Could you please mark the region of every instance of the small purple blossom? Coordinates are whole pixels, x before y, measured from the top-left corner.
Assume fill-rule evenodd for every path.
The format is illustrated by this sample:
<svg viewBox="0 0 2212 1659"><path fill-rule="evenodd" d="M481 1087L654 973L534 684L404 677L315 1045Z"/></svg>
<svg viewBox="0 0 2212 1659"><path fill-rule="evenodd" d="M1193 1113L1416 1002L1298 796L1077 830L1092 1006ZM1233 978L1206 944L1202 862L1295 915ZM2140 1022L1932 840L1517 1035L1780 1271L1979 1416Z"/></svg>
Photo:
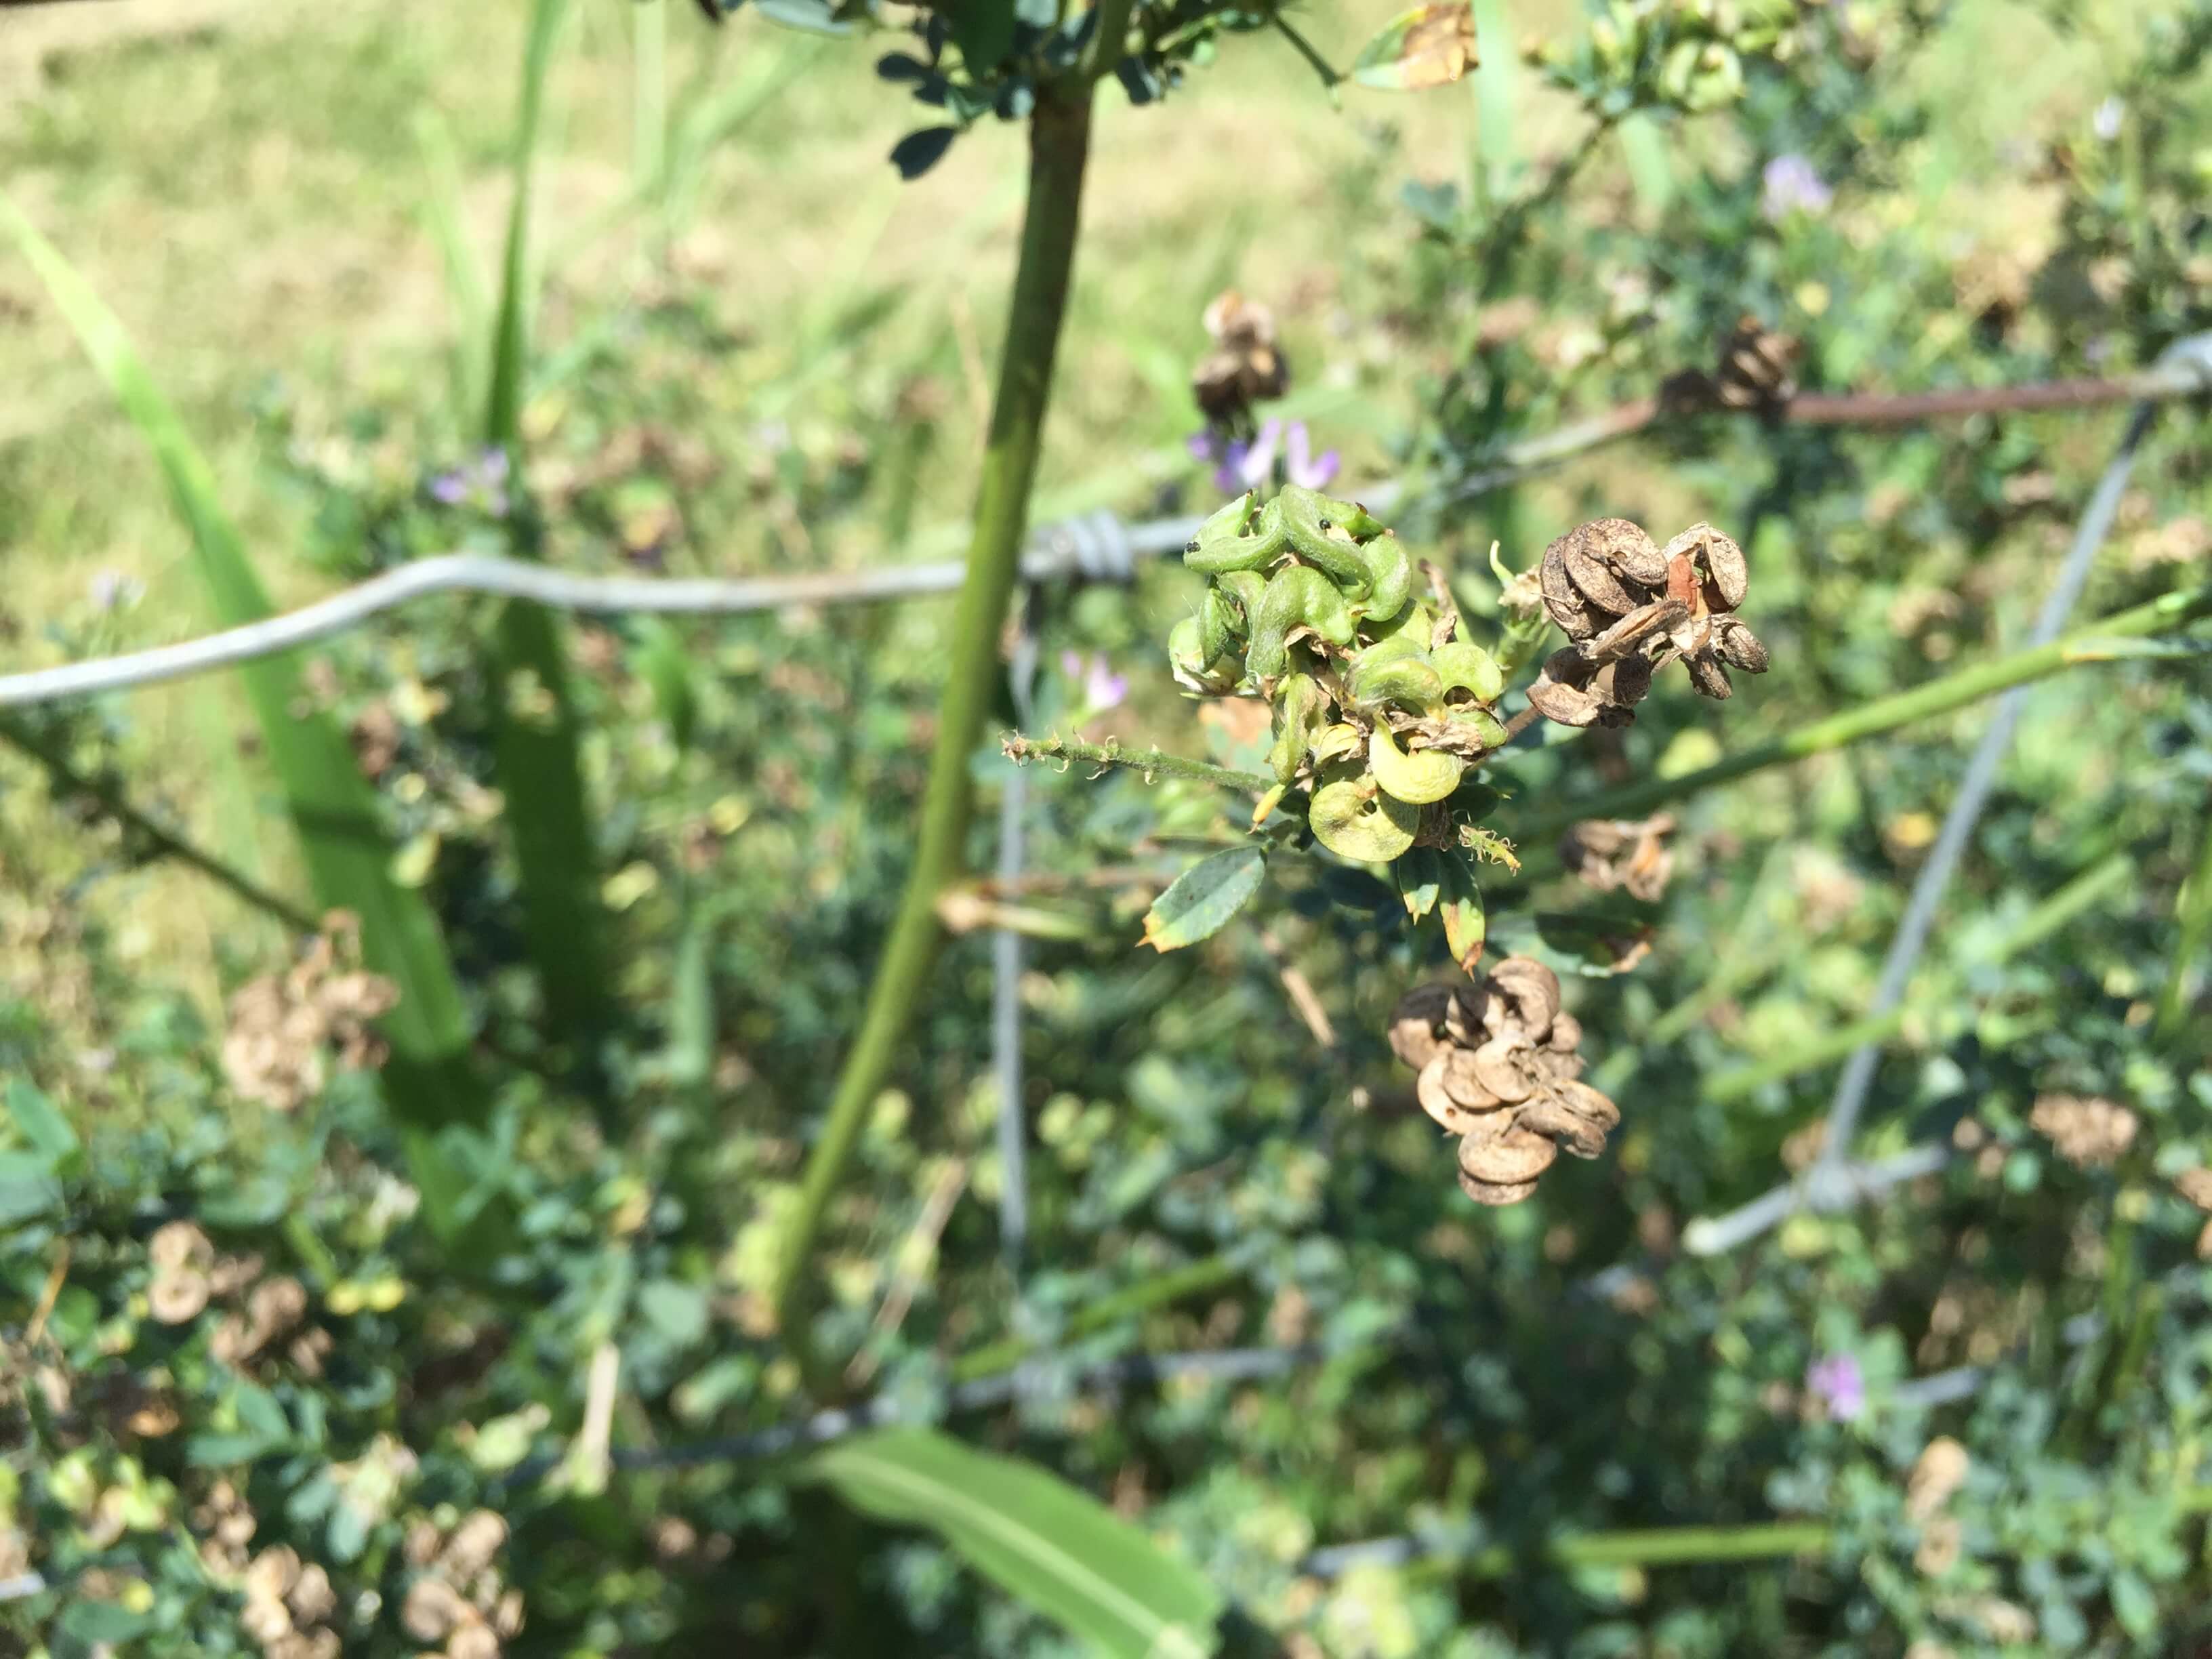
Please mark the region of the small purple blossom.
<svg viewBox="0 0 2212 1659"><path fill-rule="evenodd" d="M137 578L112 568L104 568L94 574L88 583L88 596L94 608L102 613L110 613L135 605L143 597L144 586Z"/></svg>
<svg viewBox="0 0 2212 1659"><path fill-rule="evenodd" d="M1776 156L1766 163L1762 172L1761 212L1769 222L1778 222L1799 212L1814 217L1825 212L1832 201L1833 192L1805 155L1792 152Z"/></svg>
<svg viewBox="0 0 2212 1659"><path fill-rule="evenodd" d="M1279 455L1283 461L1282 472L1287 482L1312 489L1323 488L1335 477L1340 464L1339 453L1332 448L1316 457L1312 454L1310 437L1305 422L1270 417L1249 441L1212 427L1190 435L1186 447L1194 459L1216 463L1212 482L1222 493L1233 495L1266 487L1275 480Z"/></svg>
<svg viewBox="0 0 2212 1659"><path fill-rule="evenodd" d="M1857 1360L1850 1354L1835 1354L1816 1360L1806 1372L1806 1388L1825 1403L1831 1416L1842 1422L1854 1421L1863 1413L1867 1404L1864 1376Z"/></svg>
<svg viewBox="0 0 2212 1659"><path fill-rule="evenodd" d="M483 450L476 458L455 469L434 477L428 487L432 498L448 507L471 506L492 517L505 517L510 504L507 484L510 473L510 461L504 449L494 447Z"/></svg>
<svg viewBox="0 0 2212 1659"><path fill-rule="evenodd" d="M1071 681L1080 682L1085 718L1117 708L1125 699L1129 687L1126 676L1115 672L1104 653L1097 653L1087 661L1073 650L1063 652L1060 661L1063 672Z"/></svg>

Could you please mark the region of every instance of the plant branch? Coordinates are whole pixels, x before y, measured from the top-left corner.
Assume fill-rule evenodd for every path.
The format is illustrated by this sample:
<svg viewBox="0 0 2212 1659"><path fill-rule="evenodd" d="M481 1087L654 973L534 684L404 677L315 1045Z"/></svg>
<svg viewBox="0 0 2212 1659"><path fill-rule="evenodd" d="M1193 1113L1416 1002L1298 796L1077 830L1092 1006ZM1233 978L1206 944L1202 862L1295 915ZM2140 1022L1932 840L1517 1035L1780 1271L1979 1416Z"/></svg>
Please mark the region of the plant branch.
<svg viewBox="0 0 2212 1659"><path fill-rule="evenodd" d="M833 1192L845 1173L867 1112L897 1058L902 1037L927 987L941 934L936 901L962 875L974 793L969 767L1000 673L998 643L1018 575L1027 513L1073 263L1088 148L1091 96L1085 85L1040 99L1030 121L1030 168L1023 232L966 574L958 599L934 750L922 805L915 859L852 1048L803 1176L799 1199L781 1243L774 1293L783 1330L802 1358L811 1352L806 1327L811 1255ZM1099 24L1127 23L1128 0L1103 0Z"/></svg>
<svg viewBox="0 0 2212 1659"><path fill-rule="evenodd" d="M1004 754L1018 763L1056 759L1068 765L1079 762L1106 770L1116 767L1141 772L1148 783L1158 776L1176 777L1241 791L1264 792L1275 785L1273 778L1200 760L1167 754L1156 747L1145 750L1126 750L1110 738L1103 745L1056 736L1036 739L1010 732L1002 738Z"/></svg>
<svg viewBox="0 0 2212 1659"><path fill-rule="evenodd" d="M1270 21L1319 76L1325 89L1333 91L1345 78L1277 9L1270 12Z"/></svg>
<svg viewBox="0 0 2212 1659"><path fill-rule="evenodd" d="M1838 749L1957 708L2082 663L2114 659L2105 641L2170 633L2212 614L2212 584L2179 591L2098 621L2077 633L2045 645L2014 652L1814 722L1787 735L1680 777L1652 779L1590 798L1515 827L1517 840L1531 844L1555 836L1577 821L1593 818L1633 818L1757 771Z"/></svg>

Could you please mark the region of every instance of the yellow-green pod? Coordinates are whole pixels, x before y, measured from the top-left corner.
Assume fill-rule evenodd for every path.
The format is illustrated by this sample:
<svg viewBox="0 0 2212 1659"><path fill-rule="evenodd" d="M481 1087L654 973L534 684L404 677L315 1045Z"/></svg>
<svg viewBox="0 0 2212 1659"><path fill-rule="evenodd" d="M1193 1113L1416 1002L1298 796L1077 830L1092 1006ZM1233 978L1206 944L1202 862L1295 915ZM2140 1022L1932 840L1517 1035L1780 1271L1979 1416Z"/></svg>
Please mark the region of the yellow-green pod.
<svg viewBox="0 0 2212 1659"><path fill-rule="evenodd" d="M1377 787L1376 781L1354 763L1331 767L1314 793L1308 821L1321 845L1342 857L1361 862L1388 862L1413 847L1420 817L1419 808L1394 799Z"/></svg>
<svg viewBox="0 0 2212 1659"><path fill-rule="evenodd" d="M1335 722L1324 726L1313 740L1310 750L1317 764L1343 760L1361 754L1365 745L1365 735L1362 728L1346 722Z"/></svg>
<svg viewBox="0 0 2212 1659"><path fill-rule="evenodd" d="M1447 708L1447 717L1455 725L1471 726L1486 749L1504 748L1510 740L1504 726L1492 711L1480 705L1454 705Z"/></svg>
<svg viewBox="0 0 2212 1659"><path fill-rule="evenodd" d="M1180 620L1171 629L1167 644L1171 669L1178 683L1192 690L1214 691L1225 690L1234 684L1234 675L1212 672L1213 658L1202 656L1201 620L1194 615Z"/></svg>
<svg viewBox="0 0 2212 1659"><path fill-rule="evenodd" d="M1410 596L1413 580L1413 562L1395 536L1386 532L1361 544L1358 550L1367 568L1370 591L1364 605L1372 616L1394 616L1402 610Z"/></svg>
<svg viewBox="0 0 2212 1659"><path fill-rule="evenodd" d="M1355 703L1372 708L1393 702L1425 714L1443 702L1445 684L1434 667L1420 655L1408 651L1376 659L1380 646L1364 653L1352 669L1348 687Z"/></svg>
<svg viewBox="0 0 2212 1659"><path fill-rule="evenodd" d="M1316 495L1320 514L1360 541L1387 533L1387 527L1359 504L1353 501Z"/></svg>
<svg viewBox="0 0 2212 1659"><path fill-rule="evenodd" d="M1326 716L1328 698L1314 678L1299 672L1287 676L1279 688L1275 706L1276 737L1269 752L1269 764L1279 780L1286 784L1293 780Z"/></svg>
<svg viewBox="0 0 2212 1659"><path fill-rule="evenodd" d="M1233 634L1241 638L1249 635L1254 617L1267 586L1267 578L1257 571L1236 571L1217 577L1214 581L1214 591L1222 594L1233 609L1230 627Z"/></svg>
<svg viewBox="0 0 2212 1659"><path fill-rule="evenodd" d="M1187 568L1208 574L1221 574L1236 571L1263 569L1282 553L1285 544L1280 515L1273 502L1255 516L1252 493L1249 491L1208 516L1182 555Z"/></svg>
<svg viewBox="0 0 2212 1659"><path fill-rule="evenodd" d="M1455 641L1434 647L1429 657L1448 690L1455 688L1468 690L1478 703L1494 703L1504 692L1504 672L1493 657L1480 647L1467 641Z"/></svg>
<svg viewBox="0 0 2212 1659"><path fill-rule="evenodd" d="M1288 665L1287 636L1291 629L1303 625L1334 644L1348 645L1354 637L1357 623L1343 596L1322 573L1308 566L1291 565L1274 573L1253 617L1246 666L1250 673L1266 679L1279 676Z"/></svg>
<svg viewBox="0 0 2212 1659"><path fill-rule="evenodd" d="M1465 765L1459 757L1444 750L1431 750L1408 753L1399 747L1387 726L1378 722L1370 735L1368 754L1369 769L1382 789L1400 801L1417 805L1443 800L1458 787Z"/></svg>
<svg viewBox="0 0 2212 1659"><path fill-rule="evenodd" d="M1363 550L1351 541L1339 540L1328 532L1330 521L1323 510L1325 499L1313 490L1287 484L1271 505L1279 508L1281 525L1291 550L1326 574L1352 599L1365 599L1372 587L1372 574Z"/></svg>
<svg viewBox="0 0 2212 1659"><path fill-rule="evenodd" d="M1210 587L1201 599L1199 617L1199 649L1206 662L1209 665L1221 658L1231 648L1234 613L1230 599L1218 589Z"/></svg>
<svg viewBox="0 0 2212 1659"><path fill-rule="evenodd" d="M1435 614L1425 602L1416 599L1407 603L1387 618L1371 611L1365 625L1371 638L1378 644L1385 641L1407 642L1417 650L1426 653L1434 632Z"/></svg>

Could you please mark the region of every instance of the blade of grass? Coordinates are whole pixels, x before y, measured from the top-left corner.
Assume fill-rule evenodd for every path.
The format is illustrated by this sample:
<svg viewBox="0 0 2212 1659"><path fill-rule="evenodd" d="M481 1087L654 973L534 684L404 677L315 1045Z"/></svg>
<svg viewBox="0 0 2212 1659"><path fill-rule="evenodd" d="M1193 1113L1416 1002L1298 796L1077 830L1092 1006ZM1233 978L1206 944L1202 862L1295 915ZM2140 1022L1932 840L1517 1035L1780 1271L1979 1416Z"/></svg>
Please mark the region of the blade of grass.
<svg viewBox="0 0 2212 1659"><path fill-rule="evenodd" d="M457 338L453 356L453 390L459 408L478 408L483 397L476 343L489 337L492 313L482 265L466 232L458 155L449 126L435 106L425 106L417 111L413 124L415 139L423 163L426 186L421 206L423 222L439 249L456 316Z"/></svg>
<svg viewBox="0 0 2212 1659"><path fill-rule="evenodd" d="M428 1125L480 1117L487 1103L467 1065L469 1035L462 1000L436 918L423 896L395 882L389 872L392 850L379 819L377 799L360 772L343 730L326 714L295 712L307 699L289 653L242 666L240 671L297 833L319 903L359 915L364 963L398 986L400 1000L384 1023L392 1049L385 1075L386 1097L396 1115ZM84 349L153 452L191 536L198 569L221 622L234 626L270 615L270 603L220 501L212 472L171 404L153 381L122 325L64 257L0 192L0 220L40 276Z"/></svg>
<svg viewBox="0 0 2212 1659"><path fill-rule="evenodd" d="M550 1022L588 1048L611 1022L603 912L596 875L597 856L585 796L580 754L580 723L569 694L564 654L550 615L540 606L517 601L502 609L487 653L493 698L494 762L520 872L525 934L541 981ZM487 398L484 439L519 466L532 295L529 248L533 171L547 73L567 0L534 0L527 37L514 163L514 178ZM540 528L526 504L512 519L511 548L519 557L542 557Z"/></svg>
<svg viewBox="0 0 2212 1659"><path fill-rule="evenodd" d="M634 190L650 198L653 215L643 238L647 257L658 259L665 253L667 234L665 197L656 189L667 170L668 111L666 76L667 0L634 0L631 7L633 89L632 106Z"/></svg>
<svg viewBox="0 0 2212 1659"><path fill-rule="evenodd" d="M2189 1031L2187 1017L2194 980L2208 972L2208 951L2212 951L2212 802L2208 809L2200 825L2197 860L2177 899L2177 930L2166 979L2160 996L2154 1035L2162 1042L2179 1042ZM2197 1037L2201 1047L2204 1037L2200 1029Z"/></svg>

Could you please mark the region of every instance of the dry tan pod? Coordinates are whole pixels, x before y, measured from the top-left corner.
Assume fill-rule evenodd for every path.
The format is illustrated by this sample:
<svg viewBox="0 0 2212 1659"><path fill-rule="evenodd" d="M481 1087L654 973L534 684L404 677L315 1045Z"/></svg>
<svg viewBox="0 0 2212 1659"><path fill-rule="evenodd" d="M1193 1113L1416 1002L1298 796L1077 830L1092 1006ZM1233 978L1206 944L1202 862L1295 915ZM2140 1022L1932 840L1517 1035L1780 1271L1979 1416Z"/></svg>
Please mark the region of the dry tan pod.
<svg viewBox="0 0 2212 1659"><path fill-rule="evenodd" d="M1556 975L1542 963L1530 957L1516 956L1501 960L1488 975L1489 988L1511 1000L1519 1027L1533 1038L1547 1032L1561 1009L1560 985Z"/></svg>
<svg viewBox="0 0 2212 1659"><path fill-rule="evenodd" d="M1731 617L1723 617L1716 623L1715 647L1725 662L1732 666L1753 674L1766 672L1771 660L1767 649L1747 625Z"/></svg>
<svg viewBox="0 0 2212 1659"><path fill-rule="evenodd" d="M1680 626L1688 617L1689 607L1679 599L1666 599L1635 608L1598 635L1581 643L1578 653L1588 662L1601 664L1625 657L1656 635L1666 634Z"/></svg>
<svg viewBox="0 0 2212 1659"><path fill-rule="evenodd" d="M1458 1175L1458 1182L1463 1193L1475 1202L1492 1206L1505 1206L1522 1201L1534 1193L1537 1184L1534 1180L1515 1183L1495 1183L1480 1181L1470 1176L1462 1169Z"/></svg>
<svg viewBox="0 0 2212 1659"><path fill-rule="evenodd" d="M1559 1085L1558 1094L1569 1109L1604 1132L1609 1132L1620 1124L1620 1111L1612 1099L1593 1085L1575 1079Z"/></svg>
<svg viewBox="0 0 2212 1659"><path fill-rule="evenodd" d="M1566 571L1589 605L1614 617L1625 616L1645 602L1641 593L1625 586L1620 575L1577 538L1571 536L1562 551Z"/></svg>
<svg viewBox="0 0 2212 1659"><path fill-rule="evenodd" d="M1583 1035L1583 1028L1573 1016L1562 1012L1554 1016L1546 1046L1556 1053L1571 1054L1579 1047Z"/></svg>
<svg viewBox="0 0 2212 1659"><path fill-rule="evenodd" d="M1453 1006L1449 988L1439 984L1417 987L1402 997L1393 1012L1389 1041L1398 1058L1418 1071L1427 1065L1441 1046L1438 1033Z"/></svg>
<svg viewBox="0 0 2212 1659"><path fill-rule="evenodd" d="M1518 1046L1509 1037L1497 1037L1474 1051L1470 1057L1474 1073L1483 1087L1499 1100L1510 1103L1526 1101L1534 1091L1534 1083L1522 1066Z"/></svg>
<svg viewBox="0 0 2212 1659"><path fill-rule="evenodd" d="M1565 557L1565 537L1548 546L1538 568L1539 583L1547 613L1571 639L1583 640L1598 632L1607 619L1587 603L1573 582Z"/></svg>
<svg viewBox="0 0 2212 1659"><path fill-rule="evenodd" d="M2174 1185L2179 1195L2200 1210L2212 1212L2212 1168L2199 1166L2183 1170L2174 1177Z"/></svg>
<svg viewBox="0 0 2212 1659"><path fill-rule="evenodd" d="M281 1601L299 1578L301 1569L300 1558L290 1547L279 1545L264 1550L251 1561L244 1577L243 1591L251 1600Z"/></svg>
<svg viewBox="0 0 2212 1659"><path fill-rule="evenodd" d="M1445 1021L1445 1030L1453 1041L1468 1047L1478 1046L1483 1040L1491 1000L1481 984L1463 982L1453 988L1453 1008Z"/></svg>
<svg viewBox="0 0 2212 1659"><path fill-rule="evenodd" d="M1416 1096L1424 1111L1448 1132L1462 1135L1478 1127L1479 1111L1459 1103L1447 1091L1443 1081L1446 1069L1459 1050L1441 1050L1421 1071L1416 1079Z"/></svg>
<svg viewBox="0 0 2212 1659"><path fill-rule="evenodd" d="M1547 1048L1528 1051L1523 1057L1524 1062L1537 1079L1553 1085L1560 1085L1580 1076L1583 1065L1581 1056L1571 1051L1564 1052Z"/></svg>
<svg viewBox="0 0 2212 1659"><path fill-rule="evenodd" d="M417 1578L410 1588L401 1609L401 1623L409 1634L422 1643L440 1642L462 1618L472 1613L456 1589L442 1577L428 1576Z"/></svg>
<svg viewBox="0 0 2212 1659"><path fill-rule="evenodd" d="M1496 1135L1469 1134L1462 1139L1458 1158L1462 1171L1479 1182L1501 1186L1532 1182L1556 1161L1559 1148L1546 1135L1515 1126Z"/></svg>
<svg viewBox="0 0 2212 1659"><path fill-rule="evenodd" d="M1521 1108L1516 1120L1517 1127L1553 1138L1576 1157L1593 1159L1603 1152L1606 1132L1571 1109L1555 1096L1539 1098Z"/></svg>
<svg viewBox="0 0 2212 1659"><path fill-rule="evenodd" d="M1448 1056L1440 1075L1443 1093L1459 1106L1475 1112L1491 1111L1505 1103L1505 1098L1487 1086L1476 1060L1477 1050L1455 1048Z"/></svg>
<svg viewBox="0 0 2212 1659"><path fill-rule="evenodd" d="M1670 565L1676 557L1686 557L1696 569L1708 609L1717 613L1738 609L1747 592L1747 563L1739 544L1706 522L1693 525L1673 538L1663 550L1663 559Z"/></svg>

